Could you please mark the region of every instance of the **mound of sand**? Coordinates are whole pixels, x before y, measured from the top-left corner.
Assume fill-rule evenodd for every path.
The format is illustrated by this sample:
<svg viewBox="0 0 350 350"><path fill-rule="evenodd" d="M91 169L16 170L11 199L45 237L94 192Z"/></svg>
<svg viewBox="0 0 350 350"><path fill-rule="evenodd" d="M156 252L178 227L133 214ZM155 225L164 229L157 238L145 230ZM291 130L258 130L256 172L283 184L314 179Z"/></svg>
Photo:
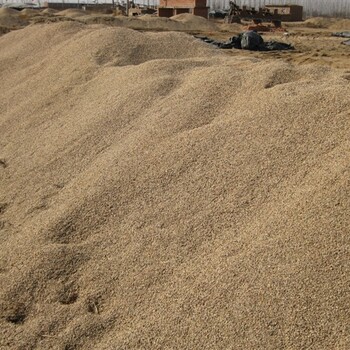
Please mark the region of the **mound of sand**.
<svg viewBox="0 0 350 350"><path fill-rule="evenodd" d="M180 14L170 17L171 20L181 22L190 26L192 26L196 28L202 28L202 30L217 30L217 25L202 17L193 15L188 13L182 13L184 14Z"/></svg>
<svg viewBox="0 0 350 350"><path fill-rule="evenodd" d="M41 13L46 14L55 14L60 11L57 10L52 8L47 8L43 10L42 9Z"/></svg>
<svg viewBox="0 0 350 350"><path fill-rule="evenodd" d="M336 30L350 30L350 19L342 19L330 18L320 17L317 17L308 19L304 22L303 21L304 26L312 28L320 28Z"/></svg>
<svg viewBox="0 0 350 350"><path fill-rule="evenodd" d="M4 7L0 7L0 16L6 16L11 15L9 16L19 15L20 11L10 8Z"/></svg>
<svg viewBox="0 0 350 350"><path fill-rule="evenodd" d="M13 29L11 28L16 28L28 25L29 22L25 19L20 17L20 11L15 10L8 8L0 8L0 26L3 27Z"/></svg>
<svg viewBox="0 0 350 350"><path fill-rule="evenodd" d="M320 17L313 17L315 18L310 18L308 19L303 22L306 27L315 28L328 28L334 23L334 19L330 18Z"/></svg>
<svg viewBox="0 0 350 350"><path fill-rule="evenodd" d="M220 31L231 32L235 32L239 33L243 31L245 26L241 24L235 23L220 23L218 26L220 30Z"/></svg>
<svg viewBox="0 0 350 350"><path fill-rule="evenodd" d="M29 18L35 16L39 16L41 13L41 11L27 8L22 10L21 10L19 15L22 17Z"/></svg>
<svg viewBox="0 0 350 350"><path fill-rule="evenodd" d="M138 30L171 31L213 31L218 30L217 25L208 21L203 18L192 20L175 20L163 17L149 16L132 17L100 15L88 15L77 18L78 21L87 24L106 24L130 28ZM198 16L192 16L193 18Z"/></svg>
<svg viewBox="0 0 350 350"><path fill-rule="evenodd" d="M343 20L338 20L330 26L330 29L335 30L350 30L350 19L341 19Z"/></svg>
<svg viewBox="0 0 350 350"><path fill-rule="evenodd" d="M180 14L170 17L170 19L183 22L200 23L200 24L207 23L208 21L208 20L202 17L193 15L188 13L182 13L184 14Z"/></svg>
<svg viewBox="0 0 350 350"><path fill-rule="evenodd" d="M118 27L86 26L73 21L53 24L29 26L0 37L0 74L2 92L0 99L0 183L0 305L1 349L348 349L350 345L347 329L349 323L350 241L348 230L350 223L349 175L350 87L348 73L315 66L295 66L276 60L231 57L183 33L144 33Z"/></svg>
<svg viewBox="0 0 350 350"><path fill-rule="evenodd" d="M10 29L8 27L0 26L0 36L9 32L10 32Z"/></svg>
<svg viewBox="0 0 350 350"><path fill-rule="evenodd" d="M87 14L87 12L83 10L77 9L68 9L54 13L61 16L73 17L72 18L83 16L86 16Z"/></svg>
<svg viewBox="0 0 350 350"><path fill-rule="evenodd" d="M145 14L137 17L141 20L146 20L146 21L150 20L154 20L158 18L168 19L164 17L159 17L155 14Z"/></svg>

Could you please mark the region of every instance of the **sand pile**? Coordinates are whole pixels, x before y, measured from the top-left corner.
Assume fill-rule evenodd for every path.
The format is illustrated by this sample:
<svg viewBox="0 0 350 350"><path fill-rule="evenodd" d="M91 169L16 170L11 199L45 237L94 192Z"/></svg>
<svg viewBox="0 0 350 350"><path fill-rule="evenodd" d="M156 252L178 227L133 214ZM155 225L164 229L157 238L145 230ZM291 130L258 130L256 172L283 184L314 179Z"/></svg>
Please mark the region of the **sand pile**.
<svg viewBox="0 0 350 350"><path fill-rule="evenodd" d="M245 29L246 26L242 24L234 23L221 23L218 25L221 31L234 32L240 33L241 32Z"/></svg>
<svg viewBox="0 0 350 350"><path fill-rule="evenodd" d="M319 17L314 17L306 20L302 23L307 27L314 28L328 28L333 22L331 18Z"/></svg>
<svg viewBox="0 0 350 350"><path fill-rule="evenodd" d="M217 25L214 23L202 17L193 15L188 13L182 13L184 14L180 14L170 17L170 19L183 23L191 27L199 28L203 28L201 29L207 31L213 30L213 31L218 29Z"/></svg>
<svg viewBox="0 0 350 350"><path fill-rule="evenodd" d="M130 28L137 30L173 31L213 31L218 30L218 26L215 24L201 17L185 14L188 16L178 15L170 18L144 15L146 16L134 17L99 15L89 15L77 18L81 22L87 24L106 24Z"/></svg>
<svg viewBox="0 0 350 350"><path fill-rule="evenodd" d="M4 26L0 26L0 35L6 34L6 33L10 32L10 29L8 27Z"/></svg>
<svg viewBox="0 0 350 350"><path fill-rule="evenodd" d="M27 8L22 10L21 10L19 14L21 17L28 18L35 16L39 16L41 13L41 11Z"/></svg>
<svg viewBox="0 0 350 350"><path fill-rule="evenodd" d="M337 30L350 30L350 19L344 19L342 20L338 20L333 24L330 26L330 29Z"/></svg>
<svg viewBox="0 0 350 350"><path fill-rule="evenodd" d="M141 16L138 18L133 17L117 16L102 14L94 14L78 9L69 9L61 11L56 11L52 12L50 8L40 12L35 10L27 9L19 11L8 9L1 9L0 16L0 26L12 28L25 26L31 23L35 24L68 21L75 21L86 24L105 24L109 25L129 28L137 30L160 31L189 31L202 32L219 30L217 25L201 17L195 16L189 14L174 16L173 19L150 16ZM56 15L54 16L47 16L49 15Z"/></svg>
<svg viewBox="0 0 350 350"><path fill-rule="evenodd" d="M231 57L181 33L142 33L124 28L82 25L73 21L54 24L30 26L0 37L0 70L2 92L0 99L0 222L0 326L2 330L0 349L345 349L350 347L347 329L349 322L349 224L350 99L349 73L311 65L295 67L283 62Z"/></svg>
<svg viewBox="0 0 350 350"><path fill-rule="evenodd" d="M47 8L41 11L42 14L55 14L60 11L58 11L58 10L50 8Z"/></svg>
<svg viewBox="0 0 350 350"><path fill-rule="evenodd" d="M0 8L0 26L3 27L13 29L11 28L16 28L24 26L28 24L28 22L26 19L20 18L20 11L15 10L10 8Z"/></svg>
<svg viewBox="0 0 350 350"><path fill-rule="evenodd" d="M54 13L57 15L71 17L73 18L82 16L86 16L87 14L87 12L83 10L70 8L71 9L68 9Z"/></svg>
<svg viewBox="0 0 350 350"><path fill-rule="evenodd" d="M314 28L320 28L338 30L349 30L350 28L350 19L342 19L332 18L320 17L316 17L314 18L310 18L303 22L303 25L307 27Z"/></svg>
<svg viewBox="0 0 350 350"><path fill-rule="evenodd" d="M153 20L157 18L168 19L165 17L159 17L155 14L145 14L137 17L142 20Z"/></svg>
<svg viewBox="0 0 350 350"><path fill-rule="evenodd" d="M1 7L0 10L0 14L1 16L8 15L19 15L20 11L10 8L6 7Z"/></svg>

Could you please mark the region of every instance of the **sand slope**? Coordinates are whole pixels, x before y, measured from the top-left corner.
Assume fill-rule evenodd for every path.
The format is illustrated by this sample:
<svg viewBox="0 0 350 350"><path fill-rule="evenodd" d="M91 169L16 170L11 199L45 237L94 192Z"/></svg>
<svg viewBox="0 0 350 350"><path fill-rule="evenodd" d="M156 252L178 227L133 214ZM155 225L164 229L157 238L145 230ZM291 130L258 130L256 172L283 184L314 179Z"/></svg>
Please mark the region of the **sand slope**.
<svg viewBox="0 0 350 350"><path fill-rule="evenodd" d="M188 14L184 17L183 14L169 18L150 16L130 17L92 14L90 15L82 16L74 19L80 22L87 24L105 24L129 28L137 30L169 31L197 31L195 32L215 31L219 30L219 26L212 22L200 17Z"/></svg>
<svg viewBox="0 0 350 350"><path fill-rule="evenodd" d="M0 8L0 26L5 28L12 29L28 25L30 23L25 19L20 16L21 12L10 8L7 8L3 7L5 8Z"/></svg>
<svg viewBox="0 0 350 350"><path fill-rule="evenodd" d="M303 25L307 27L316 28L326 28L334 30L349 30L350 28L350 19L341 19L333 18L319 17L315 17L313 18L307 19L306 21L301 23Z"/></svg>
<svg viewBox="0 0 350 350"><path fill-rule="evenodd" d="M298 67L283 62L226 56L220 51L181 33L141 33L125 28L108 28L98 25L86 26L72 21L47 25L35 25L0 37L0 73L2 88L0 99L0 222L0 326L2 330L0 349L349 349L349 229L350 94L349 73L311 65Z"/></svg>

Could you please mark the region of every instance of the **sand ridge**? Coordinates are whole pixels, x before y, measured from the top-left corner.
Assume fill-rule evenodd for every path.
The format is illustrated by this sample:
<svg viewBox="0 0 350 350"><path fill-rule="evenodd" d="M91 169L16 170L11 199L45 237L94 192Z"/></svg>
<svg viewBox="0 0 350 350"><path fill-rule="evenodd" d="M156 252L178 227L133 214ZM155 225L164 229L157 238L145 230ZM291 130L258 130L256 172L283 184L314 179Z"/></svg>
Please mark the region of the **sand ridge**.
<svg viewBox="0 0 350 350"><path fill-rule="evenodd" d="M0 12L0 36L12 30L20 29L28 25L35 25L44 23L71 22L76 22L90 25L96 24L129 28L141 31L177 31L205 35L221 41L225 41L243 31L251 23L244 21L243 25L239 24L227 24L220 20L209 20L189 14L182 14L168 18L160 18L156 16L146 15L138 17L129 17L109 15L76 9L70 9L62 11L56 11L49 8L43 11L30 10L31 13L26 14L22 11L10 10L4 8ZM304 22L282 23L287 28L287 33L280 32L276 33L264 33L265 39L285 42L295 47L295 51L275 53L243 52L239 50L228 50L226 54L249 56L261 58L267 58L280 59L298 64L316 64L345 69L350 69L349 51L348 46L341 44L343 39L332 37L332 32L339 31L345 31L349 29L349 20L345 19L316 17L308 19Z"/></svg>
<svg viewBox="0 0 350 350"><path fill-rule="evenodd" d="M330 18L320 17L316 17L314 18L310 18L303 22L303 25L307 27L316 28L323 28L335 30L349 30L350 28L350 19L342 19Z"/></svg>
<svg viewBox="0 0 350 350"><path fill-rule="evenodd" d="M3 7L5 8L0 8L0 26L6 28L10 29L14 29L18 27L22 27L27 25L30 23L25 19L20 17L20 11L14 10L14 9Z"/></svg>
<svg viewBox="0 0 350 350"><path fill-rule="evenodd" d="M126 28L64 22L45 25L39 24L0 37L0 74L3 88L1 96L0 185L0 324L3 334L0 347L7 349L165 349L277 349L346 349L350 346L347 329L349 322L349 171L350 89L348 72L313 65L295 66L287 62L249 57L232 57L183 33L142 33Z"/></svg>

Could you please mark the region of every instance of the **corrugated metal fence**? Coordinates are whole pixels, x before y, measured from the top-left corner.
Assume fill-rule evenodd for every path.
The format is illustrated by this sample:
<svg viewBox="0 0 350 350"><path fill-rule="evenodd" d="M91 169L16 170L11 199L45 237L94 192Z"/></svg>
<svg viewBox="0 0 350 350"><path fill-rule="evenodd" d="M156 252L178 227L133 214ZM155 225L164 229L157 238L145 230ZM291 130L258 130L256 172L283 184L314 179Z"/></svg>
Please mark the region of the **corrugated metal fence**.
<svg viewBox="0 0 350 350"><path fill-rule="evenodd" d="M274 5L283 5L287 4L302 5L304 8L304 16L329 16L350 17L350 0L236 0L236 3L241 6L245 5L257 8L262 7L265 5L273 4ZM229 8L229 0L208 0L209 6L213 9L225 9Z"/></svg>

